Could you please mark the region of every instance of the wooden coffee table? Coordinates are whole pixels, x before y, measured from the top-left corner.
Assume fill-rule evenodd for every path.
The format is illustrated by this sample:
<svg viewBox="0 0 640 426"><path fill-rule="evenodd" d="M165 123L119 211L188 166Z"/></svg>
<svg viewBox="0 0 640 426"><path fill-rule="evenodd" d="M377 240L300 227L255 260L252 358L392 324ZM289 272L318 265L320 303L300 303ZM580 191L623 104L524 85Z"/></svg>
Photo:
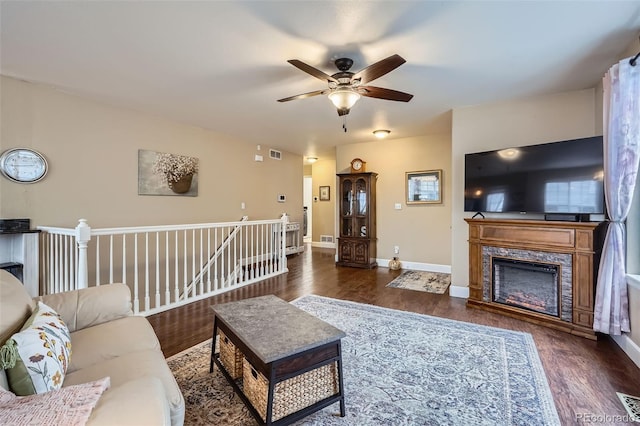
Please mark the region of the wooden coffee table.
<svg viewBox="0 0 640 426"><path fill-rule="evenodd" d="M212 345L210 373L216 364L259 424L274 425L284 425L289 424L336 402L340 402L340 416L345 416L341 347L341 338L347 336L344 332L273 295L264 296L210 306L214 313L213 343L221 331L242 354L245 360L241 377L233 379L220 360L220 354L215 350L216 344Z"/></svg>

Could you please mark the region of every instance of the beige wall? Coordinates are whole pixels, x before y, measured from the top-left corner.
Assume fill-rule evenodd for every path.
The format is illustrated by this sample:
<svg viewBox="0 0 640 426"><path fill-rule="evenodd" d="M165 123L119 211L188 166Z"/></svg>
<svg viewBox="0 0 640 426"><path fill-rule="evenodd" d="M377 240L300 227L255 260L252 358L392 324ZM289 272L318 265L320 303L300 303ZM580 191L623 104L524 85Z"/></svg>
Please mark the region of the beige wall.
<svg viewBox="0 0 640 426"><path fill-rule="evenodd" d="M49 174L40 182L29 185L13 183L4 178L0 178L0 218L31 218L33 225L74 227L78 218L86 218L92 227L104 227L233 221L247 214L250 219L276 218L284 212L289 213L292 220L302 220L302 201L303 169L301 156L284 152L281 161L268 159L268 147L261 147L265 162L255 162L256 144L235 140L214 132L90 101L43 86L2 77L0 150L16 147L30 147L44 154L50 165ZM200 162L198 197L142 196L137 194L138 167L137 162L139 148L199 157ZM286 194L286 203L277 203L277 194ZM241 209L241 202L246 203L246 210Z"/></svg>
<svg viewBox="0 0 640 426"><path fill-rule="evenodd" d="M400 246L399 258L403 261L449 266L451 262L450 239L451 212L453 197L451 190L451 138L449 134L408 138L377 140L373 142L347 145L338 147L336 157L337 173L349 172L352 158L360 158L366 161L367 171L378 173L377 188L377 258L382 259L391 259L394 255L394 246ZM405 201L405 171L436 170L443 170L443 204L407 205ZM394 207L395 203L400 203L403 209L397 211Z"/></svg>
<svg viewBox="0 0 640 426"><path fill-rule="evenodd" d="M468 287L468 229L464 217L471 217L474 213L464 213L464 154L468 153L593 136L597 134L594 119L596 110L594 89L588 89L508 102L455 109L453 113L452 138L452 186L452 285ZM530 215L526 218L539 218Z"/></svg>
<svg viewBox="0 0 640 426"><path fill-rule="evenodd" d="M336 186L336 164L335 159L331 158L320 159L312 165L312 195L314 200L312 203L312 213L313 221L312 238L313 242L320 242L323 235L337 236L335 229L335 215L337 191ZM330 186L330 201L319 201L319 186Z"/></svg>

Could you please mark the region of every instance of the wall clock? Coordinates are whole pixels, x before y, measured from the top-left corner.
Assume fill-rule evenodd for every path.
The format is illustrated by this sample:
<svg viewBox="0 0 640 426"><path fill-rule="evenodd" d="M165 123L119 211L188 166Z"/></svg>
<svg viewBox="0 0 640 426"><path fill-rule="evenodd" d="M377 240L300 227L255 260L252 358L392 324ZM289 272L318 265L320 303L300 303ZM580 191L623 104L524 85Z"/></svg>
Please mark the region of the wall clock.
<svg viewBox="0 0 640 426"><path fill-rule="evenodd" d="M15 148L4 151L0 157L0 173L9 180L19 183L34 183L44 178L48 170L48 163L44 156L38 152L34 150L26 148Z"/></svg>
<svg viewBox="0 0 640 426"><path fill-rule="evenodd" d="M366 162L359 158L356 158L351 161L351 171L352 173L356 173L365 172L365 170Z"/></svg>

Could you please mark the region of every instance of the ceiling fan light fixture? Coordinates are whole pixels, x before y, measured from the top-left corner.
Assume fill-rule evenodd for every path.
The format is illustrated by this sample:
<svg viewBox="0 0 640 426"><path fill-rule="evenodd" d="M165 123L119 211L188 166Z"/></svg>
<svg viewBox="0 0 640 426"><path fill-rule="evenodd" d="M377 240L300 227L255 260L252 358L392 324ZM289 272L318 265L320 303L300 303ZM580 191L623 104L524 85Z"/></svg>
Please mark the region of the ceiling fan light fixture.
<svg viewBox="0 0 640 426"><path fill-rule="evenodd" d="M373 131L373 134L377 137L375 138L381 139L385 138L390 134L390 130L383 129L380 129Z"/></svg>
<svg viewBox="0 0 640 426"><path fill-rule="evenodd" d="M360 99L361 95L349 87L339 87L329 94L328 97L337 109L342 110L350 110L356 102Z"/></svg>

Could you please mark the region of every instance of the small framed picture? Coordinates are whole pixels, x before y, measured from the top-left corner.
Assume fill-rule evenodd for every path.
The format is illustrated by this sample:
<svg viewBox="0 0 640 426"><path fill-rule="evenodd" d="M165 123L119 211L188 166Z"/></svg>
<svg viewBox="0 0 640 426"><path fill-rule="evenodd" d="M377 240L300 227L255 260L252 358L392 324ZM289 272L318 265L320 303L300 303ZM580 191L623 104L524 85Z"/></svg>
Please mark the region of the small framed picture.
<svg viewBox="0 0 640 426"><path fill-rule="evenodd" d="M329 201L330 199L330 186L320 186L319 189L319 200L322 201Z"/></svg>
<svg viewBox="0 0 640 426"><path fill-rule="evenodd" d="M410 205L415 204L429 204L442 203L442 170L429 170L427 171L422 171L406 172L406 204Z"/></svg>

